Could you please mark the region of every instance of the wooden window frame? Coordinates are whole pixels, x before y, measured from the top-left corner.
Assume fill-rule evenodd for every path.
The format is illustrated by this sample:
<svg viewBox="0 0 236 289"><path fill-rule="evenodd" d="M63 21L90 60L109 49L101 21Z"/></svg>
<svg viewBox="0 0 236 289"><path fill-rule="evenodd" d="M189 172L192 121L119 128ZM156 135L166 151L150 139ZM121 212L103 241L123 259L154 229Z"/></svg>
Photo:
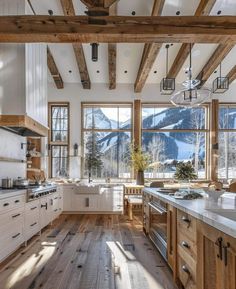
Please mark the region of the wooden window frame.
<svg viewBox="0 0 236 289"><path fill-rule="evenodd" d="M69 168L70 160L69 156L70 146L70 103L68 102L48 102L48 124L49 128L48 135L48 143L49 159L48 163L49 171L48 169L49 177L52 178L52 150L52 146L63 146L67 147L67 163L68 175L69 173ZM67 107L68 109L68 133L67 142L53 141L52 140L52 116L51 111L52 113L52 107L55 107L53 106L63 107Z"/></svg>
<svg viewBox="0 0 236 289"><path fill-rule="evenodd" d="M218 107L217 111L218 115L218 119L219 121L219 116L220 108L224 107L229 108L235 108L236 110L236 103L228 102L218 102ZM220 143L218 142L219 138L219 133L222 132L228 132L226 133L232 132L236 133L236 129L223 129L219 127L219 122L218 120L217 129L217 136L218 138L217 143ZM219 178L218 171L218 163L217 161L216 173L215 171L216 177L214 178L218 179L225 180L229 179L228 174L228 168L226 168L226 177L224 178ZM219 149L218 147L217 154L217 159L219 159Z"/></svg>
<svg viewBox="0 0 236 289"><path fill-rule="evenodd" d="M82 158L81 165L81 179L85 178L84 173L84 136L84 132L90 132L88 131L99 132L130 132L131 134L131 144L133 141L133 131L134 123L133 125L134 117L133 106L133 102L81 102L81 151ZM116 107L119 108L123 106L124 107L130 107L131 109L131 120L130 129L88 129L84 128L84 108L89 107L108 107L112 108ZM131 176L129 179L133 179L133 171L131 168Z"/></svg>
<svg viewBox="0 0 236 289"><path fill-rule="evenodd" d="M162 103L156 102L142 102L141 105L141 113L140 111L141 119L141 140L142 138L143 132L158 132L156 133L164 132L171 132L169 131L178 132L201 132L205 133L206 137L205 138L205 178L199 179L197 180L200 181L204 181L209 180L210 172L210 154L209 150L210 146L210 103L206 103L200 106L205 108L206 115L205 116L205 129L175 129L143 129L142 124L142 115L143 107L148 107L148 106L152 107L163 108L170 107L175 108L175 106L170 103L166 103L160 102ZM173 178L158 178L159 181L160 180L173 180ZM156 178L148 178L149 180L153 180L158 179Z"/></svg>

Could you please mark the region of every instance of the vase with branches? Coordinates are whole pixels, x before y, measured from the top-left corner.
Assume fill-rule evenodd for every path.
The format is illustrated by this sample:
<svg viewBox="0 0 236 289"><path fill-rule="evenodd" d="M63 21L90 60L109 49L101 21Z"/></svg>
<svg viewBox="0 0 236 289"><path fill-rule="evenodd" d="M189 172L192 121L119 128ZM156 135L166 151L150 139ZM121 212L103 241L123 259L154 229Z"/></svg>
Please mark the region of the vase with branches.
<svg viewBox="0 0 236 289"><path fill-rule="evenodd" d="M131 162L136 172L136 184L139 185L144 185L144 171L149 167L150 163L150 156L149 154L142 151L141 147L139 146L132 145L130 152L131 152Z"/></svg>

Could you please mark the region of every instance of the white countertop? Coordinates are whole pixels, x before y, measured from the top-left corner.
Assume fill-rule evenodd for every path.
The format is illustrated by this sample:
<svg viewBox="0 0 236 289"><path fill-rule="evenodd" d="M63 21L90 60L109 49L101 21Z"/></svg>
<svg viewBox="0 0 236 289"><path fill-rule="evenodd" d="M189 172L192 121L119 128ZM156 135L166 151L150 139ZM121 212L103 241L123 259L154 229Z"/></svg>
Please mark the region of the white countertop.
<svg viewBox="0 0 236 289"><path fill-rule="evenodd" d="M27 190L23 189L15 190L17 189L3 189L5 190L0 189L0 199L2 199L16 196L24 194L26 194Z"/></svg>
<svg viewBox="0 0 236 289"><path fill-rule="evenodd" d="M210 209L217 210L225 210L234 214L235 212L235 220L236 218L236 194L232 193L226 193L216 202L205 196L202 199L188 200L175 199L174 197L167 194L160 193L157 188L144 188L144 191L151 194L151 195L156 196L161 200L193 216L229 235L236 238L236 222L228 218L222 216L215 212L211 212Z"/></svg>

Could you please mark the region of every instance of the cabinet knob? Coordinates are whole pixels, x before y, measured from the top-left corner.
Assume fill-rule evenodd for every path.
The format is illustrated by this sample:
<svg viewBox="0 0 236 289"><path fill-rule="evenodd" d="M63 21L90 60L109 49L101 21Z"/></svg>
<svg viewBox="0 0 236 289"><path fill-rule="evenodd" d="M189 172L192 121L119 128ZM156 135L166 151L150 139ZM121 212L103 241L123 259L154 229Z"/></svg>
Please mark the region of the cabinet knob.
<svg viewBox="0 0 236 289"><path fill-rule="evenodd" d="M190 272L186 265L183 265L182 267L182 271L188 274L189 276L190 274Z"/></svg>
<svg viewBox="0 0 236 289"><path fill-rule="evenodd" d="M185 241L182 241L181 245L183 246L181 247L184 247L188 249L190 249L190 248L189 244Z"/></svg>

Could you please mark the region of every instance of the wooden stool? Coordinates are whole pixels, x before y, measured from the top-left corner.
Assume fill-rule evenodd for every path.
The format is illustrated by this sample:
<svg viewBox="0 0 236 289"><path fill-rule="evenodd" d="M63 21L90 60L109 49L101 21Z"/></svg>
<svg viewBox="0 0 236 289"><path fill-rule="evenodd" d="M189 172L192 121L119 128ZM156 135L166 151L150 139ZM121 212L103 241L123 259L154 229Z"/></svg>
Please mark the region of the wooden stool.
<svg viewBox="0 0 236 289"><path fill-rule="evenodd" d="M142 200L142 196L130 196L127 198L128 208L128 212L129 220L131 220L132 222L133 218L133 205L141 205L143 201Z"/></svg>

